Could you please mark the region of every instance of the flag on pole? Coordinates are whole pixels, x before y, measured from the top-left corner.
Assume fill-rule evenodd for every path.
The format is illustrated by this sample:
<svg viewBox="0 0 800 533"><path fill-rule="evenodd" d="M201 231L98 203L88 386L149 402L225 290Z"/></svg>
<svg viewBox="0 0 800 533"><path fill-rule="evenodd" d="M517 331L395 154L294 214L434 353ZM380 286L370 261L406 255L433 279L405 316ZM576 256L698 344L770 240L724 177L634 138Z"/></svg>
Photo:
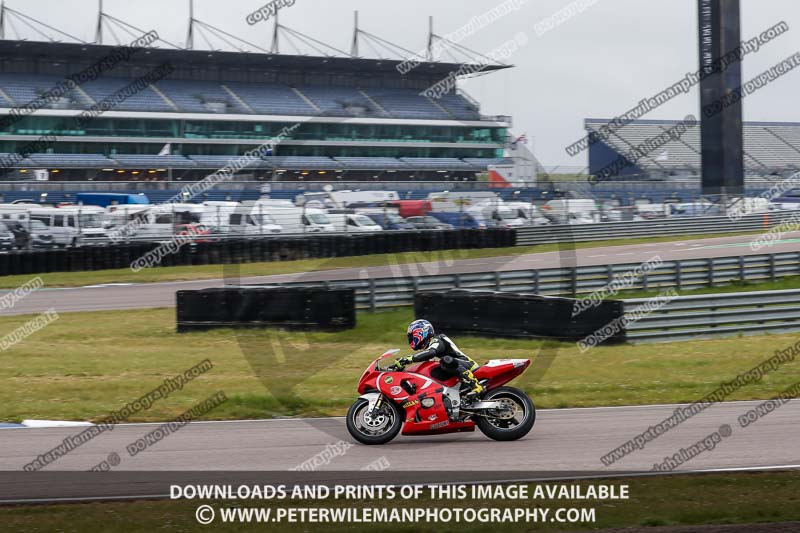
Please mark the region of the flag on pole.
<svg viewBox="0 0 800 533"><path fill-rule="evenodd" d="M157 155L160 156L165 156L170 155L171 151L171 143L168 143L163 146L161 150Z"/></svg>
<svg viewBox="0 0 800 533"><path fill-rule="evenodd" d="M526 144L527 144L527 134L523 134L519 136L511 143L511 145L512 149L516 149L519 143Z"/></svg>

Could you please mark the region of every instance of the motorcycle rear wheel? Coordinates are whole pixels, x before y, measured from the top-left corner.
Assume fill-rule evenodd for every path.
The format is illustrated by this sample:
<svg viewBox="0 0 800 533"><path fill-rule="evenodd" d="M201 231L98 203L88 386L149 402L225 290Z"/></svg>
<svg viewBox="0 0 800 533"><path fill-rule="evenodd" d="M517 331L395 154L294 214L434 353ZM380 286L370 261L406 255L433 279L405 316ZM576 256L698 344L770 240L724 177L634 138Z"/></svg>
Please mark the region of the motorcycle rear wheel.
<svg viewBox="0 0 800 533"><path fill-rule="evenodd" d="M366 399L360 398L349 409L346 418L347 429L353 438L359 442L368 445L378 445L388 443L396 437L402 428L403 420L403 415L399 408L393 403L384 399L381 414L374 420L365 420L365 415L370 403Z"/></svg>
<svg viewBox="0 0 800 533"><path fill-rule="evenodd" d="M536 415L535 406L529 396L522 390L511 387L500 387L490 391L483 397L481 401L500 401L514 408L514 415L510 418L475 416L474 420L479 429L487 436L497 441L510 441L519 439L527 435L534 426Z"/></svg>

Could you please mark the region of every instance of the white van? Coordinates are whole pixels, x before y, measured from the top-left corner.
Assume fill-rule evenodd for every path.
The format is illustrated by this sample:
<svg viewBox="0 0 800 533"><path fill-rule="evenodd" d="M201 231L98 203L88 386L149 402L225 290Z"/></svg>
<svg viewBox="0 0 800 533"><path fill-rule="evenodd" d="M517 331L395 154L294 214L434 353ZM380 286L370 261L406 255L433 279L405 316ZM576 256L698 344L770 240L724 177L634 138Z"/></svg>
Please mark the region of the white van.
<svg viewBox="0 0 800 533"><path fill-rule="evenodd" d="M546 217L544 217L537 206L531 203L523 202L505 202L504 205L516 212L516 216L524 222L524 225L546 225L551 223Z"/></svg>
<svg viewBox="0 0 800 533"><path fill-rule="evenodd" d="M200 225L207 208L199 204L186 204L177 203L173 204L145 205L125 205L109 206L107 212L107 223L112 227L111 232L117 234L121 240L132 239L165 239L177 234L185 225Z"/></svg>
<svg viewBox="0 0 800 533"><path fill-rule="evenodd" d="M281 226L284 233L307 233L330 232L336 231L324 210L313 208L303 208L294 206L291 202L283 200L258 199L253 205L253 213L259 215L267 215L276 224Z"/></svg>
<svg viewBox="0 0 800 533"><path fill-rule="evenodd" d="M261 206L257 207L251 203L240 204L236 202L210 201L202 203L206 208L201 218L202 224L210 228L215 228L217 232L224 234L239 235L273 235L282 232L282 226L278 225L268 212Z"/></svg>
<svg viewBox="0 0 800 533"><path fill-rule="evenodd" d="M383 228L372 219L364 214L352 213L328 213L327 216L337 230L341 232L370 232L383 231Z"/></svg>
<svg viewBox="0 0 800 533"><path fill-rule="evenodd" d="M49 207L32 207L29 211L30 220L37 220L43 223L53 237L53 243L63 246L76 246L108 243L108 237L104 227L104 220L105 210L99 207L87 206L80 207L65 207L61 208Z"/></svg>
<svg viewBox="0 0 800 533"><path fill-rule="evenodd" d="M545 215L554 220L559 224L588 224L598 222L599 216L599 212L596 202L591 199L558 199L549 201L543 207Z"/></svg>
<svg viewBox="0 0 800 533"><path fill-rule="evenodd" d="M485 222L488 227L500 227L509 228L524 226L526 221L519 217L518 211L505 205L501 199L481 202L466 208L465 212L478 218Z"/></svg>

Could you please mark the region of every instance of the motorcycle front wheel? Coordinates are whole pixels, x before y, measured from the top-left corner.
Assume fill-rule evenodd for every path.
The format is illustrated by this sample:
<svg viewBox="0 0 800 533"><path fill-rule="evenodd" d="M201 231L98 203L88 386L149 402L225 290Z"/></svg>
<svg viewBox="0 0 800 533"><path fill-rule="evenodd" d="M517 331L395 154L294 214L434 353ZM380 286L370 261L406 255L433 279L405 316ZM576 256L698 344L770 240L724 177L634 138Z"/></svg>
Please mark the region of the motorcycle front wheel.
<svg viewBox="0 0 800 533"><path fill-rule="evenodd" d="M403 416L399 408L393 403L384 399L379 412L375 417L368 417L369 401L360 397L349 409L346 418L347 429L353 438L362 444L375 445L388 443L397 436L403 426Z"/></svg>
<svg viewBox="0 0 800 533"><path fill-rule="evenodd" d="M489 411L486 416L479 416L473 417L478 428L487 436L497 441L508 441L520 439L529 433L535 422L536 413L534 404L530 398L524 391L511 387L500 387L490 391L483 397L482 401L493 401L500 402L504 407L503 411L496 413Z"/></svg>

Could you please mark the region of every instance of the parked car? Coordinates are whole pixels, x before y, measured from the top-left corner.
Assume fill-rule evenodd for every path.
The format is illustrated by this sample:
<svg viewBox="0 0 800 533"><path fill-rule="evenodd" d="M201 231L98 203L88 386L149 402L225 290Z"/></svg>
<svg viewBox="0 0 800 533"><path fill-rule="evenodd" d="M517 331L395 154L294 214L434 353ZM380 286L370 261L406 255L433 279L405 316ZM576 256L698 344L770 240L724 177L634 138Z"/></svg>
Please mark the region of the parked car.
<svg viewBox="0 0 800 533"><path fill-rule="evenodd" d="M0 224L0 250L10 250L14 249L16 244L16 240L14 234L4 225Z"/></svg>
<svg viewBox="0 0 800 533"><path fill-rule="evenodd" d="M2 222L2 226L13 234L14 238L14 248L21 249L28 249L32 239L30 233L24 228L20 222L12 220L7 220Z"/></svg>
<svg viewBox="0 0 800 533"><path fill-rule="evenodd" d="M466 229L486 229L487 225L485 221L471 214L464 212L431 212L430 216L435 218L442 223L448 224L454 227Z"/></svg>
<svg viewBox="0 0 800 533"><path fill-rule="evenodd" d="M27 225L27 229L31 236L31 244L33 248L50 248L55 246L54 237L47 226L39 220L30 220Z"/></svg>
<svg viewBox="0 0 800 533"><path fill-rule="evenodd" d="M363 213L370 218L376 223L386 230L410 230L415 229L414 225L410 223L397 214L389 213L373 213L367 212Z"/></svg>
<svg viewBox="0 0 800 533"><path fill-rule="evenodd" d="M450 224L442 222L432 216L414 216L406 219L409 223L413 225L415 229L440 230L452 230L454 227Z"/></svg>

